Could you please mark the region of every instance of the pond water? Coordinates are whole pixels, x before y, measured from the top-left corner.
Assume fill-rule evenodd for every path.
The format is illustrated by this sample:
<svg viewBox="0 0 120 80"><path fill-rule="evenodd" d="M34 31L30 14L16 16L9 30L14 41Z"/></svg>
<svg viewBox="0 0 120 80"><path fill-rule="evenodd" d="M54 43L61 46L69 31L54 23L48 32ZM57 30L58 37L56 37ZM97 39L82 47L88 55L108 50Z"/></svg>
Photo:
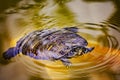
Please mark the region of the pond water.
<svg viewBox="0 0 120 80"><path fill-rule="evenodd" d="M115 64L119 64L120 63L116 60L120 57L119 52L120 54L120 44L118 35L120 35L120 33L119 29L115 26L110 24L104 23L100 24L87 23L79 25L78 24L79 30L78 34L84 36L84 38L88 40L89 45L87 46L94 46L95 48L92 52L81 56L70 59L73 64L69 67L65 67L60 61L54 61L56 62L44 60L35 60L25 56L21 55L21 57L19 58L21 62L25 64L23 65L26 65L27 71L30 72L31 75L36 75L45 79L62 80L81 79L79 78L85 77L89 77L93 74L103 72L107 70L113 71L116 69L112 69L117 65ZM18 56L16 59L18 60Z"/></svg>
<svg viewBox="0 0 120 80"><path fill-rule="evenodd" d="M91 52L87 54L77 57L70 59L71 63L73 64L69 67L64 66L60 61L36 60L22 54L17 55L17 56L10 60L6 62L6 60L0 59L1 64L0 65L0 80L54 80L119 80L120 78L120 59L119 61L120 55L120 36L119 38L120 33L119 20L115 22L117 16L119 19L119 15L116 15L120 11L117 11L118 7L115 1L109 1L103 0L99 1L95 0L59 0L29 0L31 1L24 0L20 0L14 7L10 7L4 10L4 12L0 14L0 18L2 19L0 23L1 32L0 34L2 38L0 42L2 44L1 51L2 53L10 47L15 46L16 42L23 36L29 33L30 32L40 29L57 28L61 28L73 26L77 26L79 29L77 34L78 34L85 38L88 42L88 47L95 47L95 49Z"/></svg>

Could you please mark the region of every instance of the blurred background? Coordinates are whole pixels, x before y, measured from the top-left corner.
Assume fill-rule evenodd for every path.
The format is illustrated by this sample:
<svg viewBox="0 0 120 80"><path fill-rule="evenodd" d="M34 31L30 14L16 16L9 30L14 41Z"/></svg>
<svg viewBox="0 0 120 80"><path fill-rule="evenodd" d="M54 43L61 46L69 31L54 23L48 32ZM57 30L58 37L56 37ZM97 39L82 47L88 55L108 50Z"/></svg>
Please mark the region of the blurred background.
<svg viewBox="0 0 120 80"><path fill-rule="evenodd" d="M120 80L120 54L119 56L120 50L120 41L119 43L120 37L120 1L118 0L0 0L0 55L0 80ZM15 46L16 42L23 36L32 31L39 29L44 29L56 27L59 28L66 27L69 26L76 26L80 27L78 35L79 34L83 36L88 40L89 44L89 46L95 46L95 50L91 53L71 60L73 63L73 67L68 68L64 67L60 61L54 62L49 61L45 61L39 60L41 61L34 60L21 54L10 60L4 60L2 57L2 53L12 46Z"/></svg>

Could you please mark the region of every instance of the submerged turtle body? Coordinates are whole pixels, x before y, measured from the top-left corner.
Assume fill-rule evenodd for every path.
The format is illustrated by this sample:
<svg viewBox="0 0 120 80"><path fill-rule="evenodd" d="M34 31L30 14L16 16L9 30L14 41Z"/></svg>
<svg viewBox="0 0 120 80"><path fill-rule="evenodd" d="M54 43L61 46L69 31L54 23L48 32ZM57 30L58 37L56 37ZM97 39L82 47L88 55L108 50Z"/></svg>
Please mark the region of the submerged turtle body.
<svg viewBox="0 0 120 80"><path fill-rule="evenodd" d="M76 56L82 55L82 54L90 52L95 48L91 47L93 48L86 48L86 47L88 44L86 40L84 38L77 34L77 32L78 28L74 27L66 27L68 28L56 29L39 30L30 33L27 35L23 37L17 42L16 47L10 48L3 54L3 56L5 59L9 59L13 57L22 52L25 55L27 55L35 59L48 60L60 60L64 63L63 64L67 66L71 64L71 63L68 59L73 57Z"/></svg>

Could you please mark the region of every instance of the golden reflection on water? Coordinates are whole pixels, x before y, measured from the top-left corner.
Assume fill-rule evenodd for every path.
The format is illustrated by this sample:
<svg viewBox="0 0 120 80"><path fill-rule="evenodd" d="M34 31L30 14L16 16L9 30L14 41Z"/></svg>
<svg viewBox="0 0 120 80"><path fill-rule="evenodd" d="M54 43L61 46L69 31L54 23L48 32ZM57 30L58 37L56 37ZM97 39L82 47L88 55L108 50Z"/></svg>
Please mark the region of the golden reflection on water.
<svg viewBox="0 0 120 80"><path fill-rule="evenodd" d="M42 79L47 79L58 80L58 79L62 80L66 79L64 80L69 80L71 78L80 78L85 76L89 76L92 73L97 71L99 72L103 71L108 68L108 67L113 64L110 64L111 58L112 60L115 56L114 57L112 56L116 54L112 54L109 58L110 59L106 58L105 60L105 56L109 49L104 47L102 48L99 46L94 44L95 48L96 47L98 48L96 49L92 52L88 54L78 57L71 59L72 64L73 62L72 66L68 67L66 67L59 61L51 62L53 61L41 60L35 60L30 58L26 56L24 56L22 55L20 59L26 66L26 68L31 75L39 75L37 76L44 78ZM95 53L96 55L96 51L98 53L97 56L94 56Z"/></svg>
<svg viewBox="0 0 120 80"><path fill-rule="evenodd" d="M88 24L84 24L86 25L79 26L79 33L77 33L83 36L83 37L87 39L89 44L88 46L93 46L96 48L93 51L87 54L70 59L70 60L72 63L73 64L69 67L64 66L59 60L57 61L40 60L36 60L27 56L21 54L16 57L15 59L20 60L26 67L26 68L30 75L40 77L44 79L61 80L67 80L79 78L92 75L93 74L96 72L100 72L104 71L108 69L110 69L116 64L115 60L119 57L120 50L119 49L119 42L117 46L116 47L116 43L113 43L110 31L111 29L112 31L115 30L111 28L106 25L104 27L96 24L94 25ZM107 39L103 40L99 40L101 36L105 37ZM13 45L15 43L17 39L14 39L12 42ZM94 34L95 32L95 28L98 33L96 34ZM114 35L115 40L117 36ZM118 30L118 33L116 34L120 34ZM103 44L103 43L107 43L108 44ZM101 30L105 29L104 30L104 31ZM86 33L85 31L86 29ZM116 41L118 41L117 39ZM114 60L114 64L113 62ZM96 27L97 26L99 27Z"/></svg>

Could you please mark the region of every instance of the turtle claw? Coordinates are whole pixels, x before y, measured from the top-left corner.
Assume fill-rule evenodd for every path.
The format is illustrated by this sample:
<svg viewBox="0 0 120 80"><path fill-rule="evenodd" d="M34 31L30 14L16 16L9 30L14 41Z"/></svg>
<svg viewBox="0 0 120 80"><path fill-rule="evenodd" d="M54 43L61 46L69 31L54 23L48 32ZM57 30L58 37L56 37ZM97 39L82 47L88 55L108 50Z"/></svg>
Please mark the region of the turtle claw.
<svg viewBox="0 0 120 80"><path fill-rule="evenodd" d="M62 63L68 68L73 64L67 59L61 59Z"/></svg>
<svg viewBox="0 0 120 80"><path fill-rule="evenodd" d="M70 62L64 62L63 64L68 68L73 64Z"/></svg>

